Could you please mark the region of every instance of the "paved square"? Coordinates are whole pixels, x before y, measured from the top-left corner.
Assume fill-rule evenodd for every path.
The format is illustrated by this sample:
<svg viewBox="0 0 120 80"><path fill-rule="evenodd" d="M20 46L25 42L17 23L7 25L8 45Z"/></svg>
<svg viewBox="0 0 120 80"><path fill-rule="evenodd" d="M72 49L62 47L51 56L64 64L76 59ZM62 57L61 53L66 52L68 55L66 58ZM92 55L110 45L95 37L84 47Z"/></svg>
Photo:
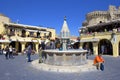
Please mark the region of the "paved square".
<svg viewBox="0 0 120 80"><path fill-rule="evenodd" d="M103 71L95 71L79 73L66 73L50 72L38 70L32 67L30 62L29 64L26 59L26 56L21 55L17 56L15 56L15 59L11 59L7 60L5 59L4 55L0 55L0 80L119 80L120 78L120 70L119 72L120 66L120 57L115 57L117 58L110 56L103 56L105 60L105 70ZM38 55L32 55L32 58L33 60L38 59ZM89 59L94 59L94 56L90 56Z"/></svg>

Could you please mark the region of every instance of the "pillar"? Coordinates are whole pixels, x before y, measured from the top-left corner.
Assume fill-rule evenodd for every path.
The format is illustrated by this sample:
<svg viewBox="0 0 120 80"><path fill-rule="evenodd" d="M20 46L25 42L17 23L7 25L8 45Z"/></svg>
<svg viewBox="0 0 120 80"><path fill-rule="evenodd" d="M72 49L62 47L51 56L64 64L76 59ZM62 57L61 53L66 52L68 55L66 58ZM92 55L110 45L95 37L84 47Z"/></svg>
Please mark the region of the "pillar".
<svg viewBox="0 0 120 80"><path fill-rule="evenodd" d="M112 44L113 48L113 56L115 57L119 56L119 46L118 48L119 43L114 43Z"/></svg>
<svg viewBox="0 0 120 80"><path fill-rule="evenodd" d="M22 52L25 48L25 44L27 44L25 42L21 42L22 50Z"/></svg>
<svg viewBox="0 0 120 80"><path fill-rule="evenodd" d="M93 51L94 55L98 55L98 42L93 42Z"/></svg>
<svg viewBox="0 0 120 80"><path fill-rule="evenodd" d="M5 46L2 42L1 47L1 49L5 48Z"/></svg>
<svg viewBox="0 0 120 80"><path fill-rule="evenodd" d="M83 47L83 42L80 42L80 44L79 48L83 49L81 48L83 48L82 45Z"/></svg>
<svg viewBox="0 0 120 80"><path fill-rule="evenodd" d="M35 43L36 52L38 53L38 49L39 43Z"/></svg>
<svg viewBox="0 0 120 80"><path fill-rule="evenodd" d="M10 43L5 43L4 46L5 49L7 45L8 47Z"/></svg>

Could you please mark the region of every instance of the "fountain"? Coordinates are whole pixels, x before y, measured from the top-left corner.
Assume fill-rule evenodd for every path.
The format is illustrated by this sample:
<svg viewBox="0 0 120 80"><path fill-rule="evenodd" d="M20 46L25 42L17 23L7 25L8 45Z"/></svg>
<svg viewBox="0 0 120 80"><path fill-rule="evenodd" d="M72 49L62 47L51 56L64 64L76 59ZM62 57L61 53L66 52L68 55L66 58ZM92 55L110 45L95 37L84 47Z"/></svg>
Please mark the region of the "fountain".
<svg viewBox="0 0 120 80"><path fill-rule="evenodd" d="M61 38L62 48L60 49L45 50L43 51L47 56L46 60L43 62L46 64L52 65L63 66L70 66L75 65L73 66L78 65L76 66L81 65L82 65L87 63L86 56L87 50L79 49L74 50L76 49L68 49L67 46L68 42L70 38L70 32L67 25L66 18L65 16L64 18L64 22L62 27L60 36Z"/></svg>
<svg viewBox="0 0 120 80"><path fill-rule="evenodd" d="M68 49L68 47L67 47L70 37L70 32L67 25L66 18L65 16L64 21L61 32L61 37L60 35L61 39L62 47L59 49L52 49L44 50L43 53L46 54L47 57L46 58L43 62L44 63L39 64L38 61L38 60L33 61L32 63L35 68L42 70L48 71L63 72L75 72L90 71L94 71L96 69L92 64L93 61L91 60L87 60L86 57L87 50L79 49Z"/></svg>

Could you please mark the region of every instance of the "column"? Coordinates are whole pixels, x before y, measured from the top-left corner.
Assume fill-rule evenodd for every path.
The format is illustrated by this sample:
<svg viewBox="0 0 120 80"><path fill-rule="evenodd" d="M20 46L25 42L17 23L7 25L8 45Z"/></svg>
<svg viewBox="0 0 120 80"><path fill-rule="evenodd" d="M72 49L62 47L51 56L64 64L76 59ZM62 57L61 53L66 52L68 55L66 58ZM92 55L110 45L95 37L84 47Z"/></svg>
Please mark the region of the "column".
<svg viewBox="0 0 120 80"><path fill-rule="evenodd" d="M93 49L94 55L98 55L98 42L93 42Z"/></svg>
<svg viewBox="0 0 120 80"><path fill-rule="evenodd" d="M25 46L26 42L21 42L22 48L22 52L25 48Z"/></svg>
<svg viewBox="0 0 120 80"><path fill-rule="evenodd" d="M83 42L80 42L80 44L79 48L81 48L82 50Z"/></svg>
<svg viewBox="0 0 120 80"><path fill-rule="evenodd" d="M35 44L36 51L38 54L38 49L39 43L37 41Z"/></svg>
<svg viewBox="0 0 120 80"><path fill-rule="evenodd" d="M113 48L113 55L114 57L118 57L119 55L119 46L118 48L119 43L115 42L117 43L114 43L112 44Z"/></svg>
<svg viewBox="0 0 120 80"><path fill-rule="evenodd" d="M5 49L7 45L8 47L10 43L5 43L4 46Z"/></svg>
<svg viewBox="0 0 120 80"><path fill-rule="evenodd" d="M4 44L2 42L1 47L1 49L6 48Z"/></svg>

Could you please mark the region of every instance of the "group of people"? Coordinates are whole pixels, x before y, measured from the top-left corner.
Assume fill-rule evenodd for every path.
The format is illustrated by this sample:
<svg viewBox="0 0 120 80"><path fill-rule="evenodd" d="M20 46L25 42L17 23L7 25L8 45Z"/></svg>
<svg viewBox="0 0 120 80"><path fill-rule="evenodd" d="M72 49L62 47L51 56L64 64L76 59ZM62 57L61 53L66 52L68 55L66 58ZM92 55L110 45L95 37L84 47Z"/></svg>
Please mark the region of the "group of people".
<svg viewBox="0 0 120 80"><path fill-rule="evenodd" d="M12 60L14 58L13 53L13 49L11 45L10 46L6 46L6 47L3 51L4 55L5 53L5 58L7 59L11 58Z"/></svg>
<svg viewBox="0 0 120 80"><path fill-rule="evenodd" d="M105 62L104 59L102 58L102 54L99 54L95 57L93 61L93 65L96 66L97 69L99 70L104 70L104 65L103 64ZM38 52L39 52L39 63L42 63L46 57L46 55L43 52L44 49L45 49L45 43L42 43L39 48L39 51ZM6 46L6 48L3 50L7 53L5 53L5 57L6 59L9 59L9 58L15 58L13 57L13 49L11 45L10 46ZM31 45L28 45L28 47L26 48L27 58L28 59L28 62L31 62L32 60L31 60L32 48ZM52 43L53 44L53 43ZM53 46L53 45L52 45Z"/></svg>

